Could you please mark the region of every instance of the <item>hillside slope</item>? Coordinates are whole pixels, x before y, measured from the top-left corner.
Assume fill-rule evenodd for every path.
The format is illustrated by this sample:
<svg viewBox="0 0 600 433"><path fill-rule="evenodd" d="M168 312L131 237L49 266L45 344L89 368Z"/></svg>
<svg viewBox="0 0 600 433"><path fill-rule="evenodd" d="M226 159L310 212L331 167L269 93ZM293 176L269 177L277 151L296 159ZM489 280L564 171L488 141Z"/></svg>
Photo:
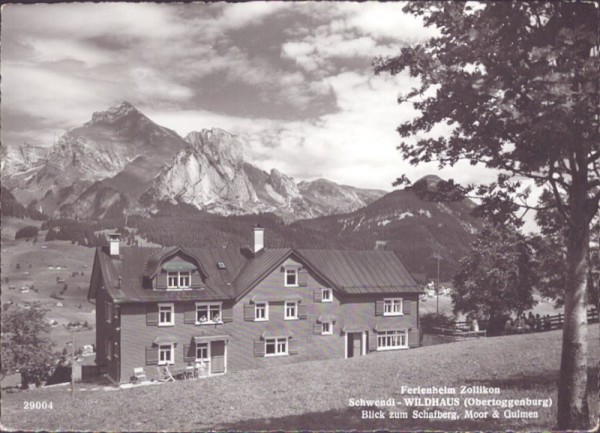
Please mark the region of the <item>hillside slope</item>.
<svg viewBox="0 0 600 433"><path fill-rule="evenodd" d="M468 201L449 203L435 203L419 199L409 188L389 193L365 207L344 215L333 215L315 219L298 221L293 226L316 232L321 232L323 236L354 248L371 249L379 241L382 248L400 252L405 263L414 274L427 274L430 278L434 276L437 265L435 254L441 255L440 270L442 279L449 279L458 268L458 261L466 255L475 234L482 224L480 220L470 215L475 203Z"/></svg>

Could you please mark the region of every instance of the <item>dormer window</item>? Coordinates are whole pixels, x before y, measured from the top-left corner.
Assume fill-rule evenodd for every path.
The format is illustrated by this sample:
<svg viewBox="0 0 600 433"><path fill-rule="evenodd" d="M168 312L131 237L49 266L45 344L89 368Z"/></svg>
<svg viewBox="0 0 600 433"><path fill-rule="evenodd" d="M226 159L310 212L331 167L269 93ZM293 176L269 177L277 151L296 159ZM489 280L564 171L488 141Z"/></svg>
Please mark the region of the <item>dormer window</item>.
<svg viewBox="0 0 600 433"><path fill-rule="evenodd" d="M293 269L289 268L285 270L285 286L298 286L298 269Z"/></svg>
<svg viewBox="0 0 600 433"><path fill-rule="evenodd" d="M191 282L191 277L189 271L180 271L176 272L168 272L167 279L167 289L181 289L190 288Z"/></svg>

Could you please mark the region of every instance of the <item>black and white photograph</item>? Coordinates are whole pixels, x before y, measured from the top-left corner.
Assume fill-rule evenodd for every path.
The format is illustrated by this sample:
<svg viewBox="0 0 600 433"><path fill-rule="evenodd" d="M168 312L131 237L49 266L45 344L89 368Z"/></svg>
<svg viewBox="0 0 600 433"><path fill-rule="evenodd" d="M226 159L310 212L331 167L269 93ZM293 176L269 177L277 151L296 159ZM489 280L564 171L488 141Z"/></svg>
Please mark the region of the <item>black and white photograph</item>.
<svg viewBox="0 0 600 433"><path fill-rule="evenodd" d="M600 5L597 1L372 1L130 2L6 3L2 5L0 43L1 305L1 430L6 431L583 431L600 429Z"/></svg>

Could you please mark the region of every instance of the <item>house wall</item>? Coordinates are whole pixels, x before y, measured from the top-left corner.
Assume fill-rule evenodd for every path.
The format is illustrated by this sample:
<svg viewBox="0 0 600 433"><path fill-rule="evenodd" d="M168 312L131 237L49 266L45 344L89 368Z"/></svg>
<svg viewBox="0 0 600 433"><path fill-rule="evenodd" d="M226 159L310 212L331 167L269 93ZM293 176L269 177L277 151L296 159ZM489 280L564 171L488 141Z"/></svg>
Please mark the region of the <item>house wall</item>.
<svg viewBox="0 0 600 433"><path fill-rule="evenodd" d="M260 283L233 305L233 322L215 325L197 325L184 323L184 311L186 307L183 302L175 303L175 325L170 327L146 325L146 304L121 304L121 382L128 382L133 374L133 368L143 367L149 379L158 375L156 365L146 365L146 348L151 347L154 338L174 336L180 341L175 347L175 364L170 370L182 369L187 364L184 360L184 345L191 345L193 336L230 335L227 347L227 371L266 367L312 360L341 358L345 356L345 334L341 332L344 325L361 326L373 331L373 327L379 323L394 324L400 329L417 329L418 302L413 302L412 314L408 316L385 317L375 316L375 301L383 299L386 295L341 296L334 291L332 303L314 302L314 290L329 287L310 272L305 287L284 287L284 274L279 267L265 278ZM269 321L257 322L244 320L244 306L251 304L252 298L262 299L281 300L283 296L299 296L302 304L307 306L307 319L284 320L284 302L269 303ZM254 342L260 340L263 332L283 333L290 332L293 339L298 341L298 354L288 356L256 357L254 351ZM333 327L333 335L315 335L314 327L320 314L332 314L338 318ZM418 294L410 294L404 298L418 300ZM286 265L301 265L291 260L287 260ZM224 308L232 304L224 302Z"/></svg>
<svg viewBox="0 0 600 433"><path fill-rule="evenodd" d="M113 380L118 381L119 379L118 375L119 371L118 364L118 345L116 348L113 342L118 341L118 332L114 329L118 327L118 318L113 317L110 323L106 321L105 312L106 314L106 301L112 301L106 290L103 288L104 284L101 275L92 275L92 284L97 284L95 309L96 311L96 365L107 366L107 373ZM106 340L111 338L113 347L113 355L110 360L107 358L106 349Z"/></svg>
<svg viewBox="0 0 600 433"><path fill-rule="evenodd" d="M327 359L344 357L344 343L339 325L341 300L339 294L333 292L333 303L314 302L314 293L316 289L330 288L328 285L309 272L306 286L300 287L284 287L284 272L278 267L247 294L237 302L234 308L233 335L242 335L234 341L239 344L231 345L229 361L232 370L265 367L321 359ZM307 305L307 318L296 320L284 320L284 303L269 304L269 322L244 322L244 305L251 304L251 298L277 299L283 296L301 296L300 304ZM293 335L291 339L298 339L298 355L276 357L254 357L254 342L260 340L263 332L281 333L281 331L289 332ZM315 335L313 329L320 314L330 314L337 315L338 320L333 327L333 335ZM294 266L302 266L297 262L288 258L285 265Z"/></svg>
<svg viewBox="0 0 600 433"><path fill-rule="evenodd" d="M410 294L378 294L356 295L345 295L343 304L341 305L342 317L341 327L347 326L354 328L361 328L367 331L367 345L368 353L377 349L368 338L371 334L376 334L375 327L384 325L389 328L418 332L418 294L412 293ZM386 298L401 298L406 302L411 302L411 309L410 314L406 314L399 316L388 316L376 315L376 302Z"/></svg>

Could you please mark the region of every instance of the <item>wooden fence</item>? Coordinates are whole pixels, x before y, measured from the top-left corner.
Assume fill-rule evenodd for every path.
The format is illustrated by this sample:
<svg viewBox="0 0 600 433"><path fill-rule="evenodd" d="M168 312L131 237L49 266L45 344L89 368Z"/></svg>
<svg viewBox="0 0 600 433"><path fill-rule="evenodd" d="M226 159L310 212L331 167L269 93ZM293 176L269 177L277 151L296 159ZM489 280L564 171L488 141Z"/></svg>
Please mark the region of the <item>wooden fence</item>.
<svg viewBox="0 0 600 433"><path fill-rule="evenodd" d="M486 337L487 322L483 321L479 322L480 331L473 331L465 321L455 322L455 326L450 328L434 327L423 329L424 333L454 337L454 341L464 338L481 337ZM538 322L536 318L536 326L531 330L525 331L525 329L515 330L514 333L533 332L539 332L558 329L562 329L564 322L564 313L560 313L547 317L540 317ZM591 324L599 322L599 314L597 308L593 307L587 311L587 322Z"/></svg>

